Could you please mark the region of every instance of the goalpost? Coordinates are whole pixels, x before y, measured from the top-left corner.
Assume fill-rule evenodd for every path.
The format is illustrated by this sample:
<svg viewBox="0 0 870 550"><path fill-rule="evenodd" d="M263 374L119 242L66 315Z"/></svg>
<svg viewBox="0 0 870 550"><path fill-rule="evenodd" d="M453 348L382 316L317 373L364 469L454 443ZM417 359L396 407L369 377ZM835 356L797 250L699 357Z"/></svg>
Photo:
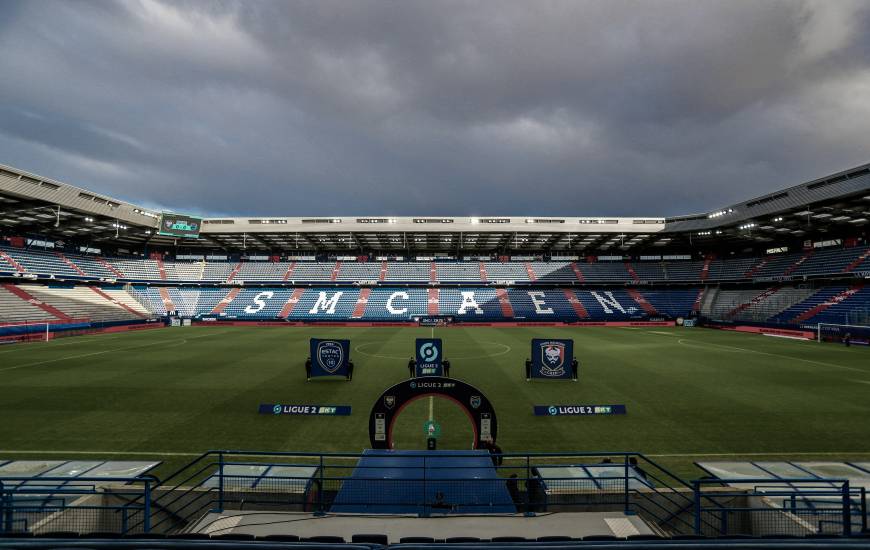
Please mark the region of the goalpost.
<svg viewBox="0 0 870 550"><path fill-rule="evenodd" d="M92 326L90 319L82 318L80 319L56 320L22 321L7 323L0 323L0 343L33 342L47 342L57 338L88 334L99 329ZM58 325L64 325L58 330L52 330Z"/></svg>
<svg viewBox="0 0 870 550"><path fill-rule="evenodd" d="M0 343L8 343L32 341L47 341L51 339L50 328L50 323L43 321L20 321L22 322L0 323Z"/></svg>
<svg viewBox="0 0 870 550"><path fill-rule="evenodd" d="M816 329L818 342L829 341L841 341L847 333L854 343L866 343L870 342L870 326L864 325L841 324L829 323L818 323Z"/></svg>

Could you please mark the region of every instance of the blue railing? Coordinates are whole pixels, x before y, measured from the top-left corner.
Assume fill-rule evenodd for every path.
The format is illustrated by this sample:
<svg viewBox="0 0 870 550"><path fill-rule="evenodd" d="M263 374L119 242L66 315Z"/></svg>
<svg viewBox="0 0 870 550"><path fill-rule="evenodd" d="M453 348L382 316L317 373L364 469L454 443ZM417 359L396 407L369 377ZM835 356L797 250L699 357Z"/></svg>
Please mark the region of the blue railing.
<svg viewBox="0 0 870 550"><path fill-rule="evenodd" d="M868 520L866 493L865 487L852 487L848 479L789 478L774 480L763 478L743 478L728 482L739 486L722 489L722 480L702 479L693 481L695 510L693 515L695 524L695 534L717 536L739 534L746 530L745 523L750 522L753 533L830 534L849 536L855 532L867 532ZM752 506L753 500L762 500L765 506ZM735 499L744 499L747 503L735 505ZM713 486L715 490L704 489Z"/></svg>
<svg viewBox="0 0 870 550"><path fill-rule="evenodd" d="M246 508L259 505L324 514L330 511L337 495L349 481L358 486L344 504L362 505L377 501L380 506L413 506L421 516L461 510L470 506L484 514L489 503L481 503L479 496L493 489L493 483L511 484L517 491L510 490L517 513L532 515L542 511L587 509L595 507L640 514L670 532L692 533L693 487L680 477L639 453L614 452L604 453L506 453L497 456L497 479L456 480L454 471L450 477L438 475L439 467L424 467L419 477L406 477L401 480L365 477L365 468L357 464L362 455L355 453L307 453L240 451L208 451L167 477L152 504L152 509L166 511L152 526L156 531L172 531L210 511L219 512L244 502ZM599 473L594 476L578 478L546 474L553 467L571 467ZM449 502L438 502L428 491L440 484L457 499ZM394 494L415 485L416 500L403 497L385 501L383 495L388 488ZM311 468L307 475L285 475L280 472L303 467ZM420 452L424 460L428 453Z"/></svg>
<svg viewBox="0 0 870 550"><path fill-rule="evenodd" d="M727 487L722 480L701 479L690 483L640 453L555 453L483 455L474 452L449 456L477 458L477 466L443 464L424 451L402 455L421 459L411 465L394 464L392 475L384 475L382 464L367 466L356 453L302 453L242 451L208 451L159 482L151 477L121 478L0 478L0 532L90 531L101 530L128 533L174 533L209 513L235 509L306 512L320 515L362 508L368 513L410 513L422 516L463 513L508 513L534 515L542 512L604 510L638 515L662 535L795 534L815 533L849 535L867 528L866 489L851 487L846 480L791 479L787 480L752 479L740 480L747 488ZM481 470L481 458L486 466L482 475L475 477L460 472L465 467Z"/></svg>
<svg viewBox="0 0 870 550"><path fill-rule="evenodd" d="M0 534L23 532L80 532L107 531L125 534L136 533L147 533L151 530L152 514L152 490L157 479L149 476L133 477L39 477L5 476L0 479Z"/></svg>

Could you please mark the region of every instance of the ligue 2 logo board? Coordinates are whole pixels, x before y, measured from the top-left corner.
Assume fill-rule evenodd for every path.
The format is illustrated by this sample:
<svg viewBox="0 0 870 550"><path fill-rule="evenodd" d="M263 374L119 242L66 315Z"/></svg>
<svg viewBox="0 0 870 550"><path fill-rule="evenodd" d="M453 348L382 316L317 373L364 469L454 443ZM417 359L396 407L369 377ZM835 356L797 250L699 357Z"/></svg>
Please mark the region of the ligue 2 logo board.
<svg viewBox="0 0 870 550"><path fill-rule="evenodd" d="M415 376L419 377L426 376L443 376L444 372L443 367L443 343L441 338L417 338L415 341L415 357L416 361Z"/></svg>
<svg viewBox="0 0 870 550"><path fill-rule="evenodd" d="M439 352L438 348L434 343L430 342L426 342L420 346L419 350L419 354L421 358L424 362L434 362L439 356Z"/></svg>

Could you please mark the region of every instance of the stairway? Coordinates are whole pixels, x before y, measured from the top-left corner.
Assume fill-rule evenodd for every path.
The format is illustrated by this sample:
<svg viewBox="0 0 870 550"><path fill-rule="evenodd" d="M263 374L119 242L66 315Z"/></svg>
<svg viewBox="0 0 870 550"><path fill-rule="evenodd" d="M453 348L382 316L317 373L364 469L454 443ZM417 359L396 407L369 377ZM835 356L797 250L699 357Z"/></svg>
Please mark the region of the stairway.
<svg viewBox="0 0 870 550"><path fill-rule="evenodd" d="M278 317L284 319L288 318L291 314L297 303L298 303L305 291L305 289L301 288L296 288L290 297L284 305L278 315Z"/></svg>
<svg viewBox="0 0 870 550"><path fill-rule="evenodd" d="M61 320L68 321L72 319L67 314L56 308L39 300L29 293L18 286L13 284L3 284L2 286L8 291L34 306L38 307L47 313Z"/></svg>
<svg viewBox="0 0 870 550"><path fill-rule="evenodd" d="M372 288L362 288L360 293L351 316L351 318L358 319L364 316L369 297L372 291Z"/></svg>
<svg viewBox="0 0 870 550"><path fill-rule="evenodd" d="M428 289L427 311L428 315L439 315L439 289L435 288Z"/></svg>
<svg viewBox="0 0 870 550"><path fill-rule="evenodd" d="M213 315L217 315L223 312L224 310L235 298L241 292L241 288L232 288L222 300L214 307L210 313Z"/></svg>
<svg viewBox="0 0 870 550"><path fill-rule="evenodd" d="M96 257L96 261L102 265L108 270L114 274L119 278L125 278L125 275L122 273L111 264L102 257Z"/></svg>
<svg viewBox="0 0 870 550"><path fill-rule="evenodd" d="M529 280L533 282L537 280L537 278L536 273L535 273L533 268L529 262L525 262L525 269L526 269Z"/></svg>
<svg viewBox="0 0 870 550"><path fill-rule="evenodd" d="M783 276L787 276L792 274L795 271L807 260L812 256L814 251L811 250L807 252L799 259L790 266L783 272Z"/></svg>
<svg viewBox="0 0 870 550"><path fill-rule="evenodd" d="M765 257L762 261L755 265L743 274L745 278L753 278L755 274L761 270L769 261L770 257Z"/></svg>
<svg viewBox="0 0 870 550"><path fill-rule="evenodd" d="M626 290L630 297L650 316L655 316L659 315L658 311L653 307L639 291L633 288Z"/></svg>
<svg viewBox="0 0 870 550"><path fill-rule="evenodd" d="M585 282L585 278L576 261L571 263L572 271L574 272L575 276L580 283Z"/></svg>
<svg viewBox="0 0 870 550"><path fill-rule="evenodd" d="M91 286L90 289L97 294L103 298L111 302L117 306L122 308L135 315L141 318L145 318L149 317L131 307L127 304L121 302L113 298L97 287Z"/></svg>
<svg viewBox="0 0 870 550"><path fill-rule="evenodd" d="M74 263L66 257L63 253L59 252L55 252L56 256L67 265L72 269L82 276L87 276L87 274L83 271Z"/></svg>
<svg viewBox="0 0 870 550"><path fill-rule="evenodd" d="M747 302L743 303L732 309L725 314L725 318L732 319L740 313L750 307L766 300L775 294L780 290L780 286L775 286L764 290L764 291L757 295Z"/></svg>
<svg viewBox="0 0 870 550"><path fill-rule="evenodd" d="M228 277L226 282L232 282L242 268L242 264L243 263L239 262L234 266L233 270Z"/></svg>
<svg viewBox="0 0 870 550"><path fill-rule="evenodd" d="M496 295L499 302L501 308L502 316L507 319L511 319L514 318L514 311L507 292L504 288L496 288Z"/></svg>
<svg viewBox="0 0 870 550"><path fill-rule="evenodd" d="M290 263L287 270L284 275L282 281L286 281L290 280L294 270L295 270L296 265L296 261Z"/></svg>
<svg viewBox="0 0 870 550"><path fill-rule="evenodd" d="M563 293L567 300L571 305L575 313L580 319L584 319L589 318L588 312L585 308L581 302L577 297L574 291L570 289L563 289Z"/></svg>
<svg viewBox="0 0 870 550"><path fill-rule="evenodd" d="M700 280L706 281L709 275L710 266L713 260L713 256L707 256L702 267L700 274Z"/></svg>
<svg viewBox="0 0 870 550"><path fill-rule="evenodd" d="M816 315L826 310L832 306L846 300L863 288L864 283L860 282L851 287L828 300L820 304L819 304L795 317L791 322L799 323L811 318Z"/></svg>
<svg viewBox="0 0 870 550"><path fill-rule="evenodd" d="M857 267L861 265L868 256L870 256L870 247L865 252L861 254L858 258L843 269L844 274L845 273L854 271Z"/></svg>
<svg viewBox="0 0 870 550"><path fill-rule="evenodd" d="M19 263L13 258L4 252L5 251L0 250L0 257L4 260L18 272L21 273L25 273L26 271L23 266Z"/></svg>
<svg viewBox="0 0 870 550"><path fill-rule="evenodd" d="M168 314L172 313L176 311L176 307L170 296L167 287L159 287L159 293L163 302L165 310Z"/></svg>

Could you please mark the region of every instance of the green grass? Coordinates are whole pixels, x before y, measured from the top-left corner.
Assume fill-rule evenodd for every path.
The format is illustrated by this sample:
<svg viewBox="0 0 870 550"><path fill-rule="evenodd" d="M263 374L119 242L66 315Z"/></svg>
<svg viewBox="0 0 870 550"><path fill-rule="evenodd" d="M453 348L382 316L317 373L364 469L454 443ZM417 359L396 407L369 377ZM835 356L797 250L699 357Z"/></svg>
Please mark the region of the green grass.
<svg viewBox="0 0 870 550"><path fill-rule="evenodd" d="M579 328L436 328L455 376L480 388L496 406L500 445L505 451L641 451L688 476L698 475L691 462L705 459L774 458L842 460L870 460L870 350L703 329L670 328ZM0 458L143 458L145 452L168 462L163 474L193 457L158 453L196 453L216 448L288 451L360 451L368 446L367 420L372 403L383 389L405 378L414 338L431 335L430 328L304 328L207 326L68 338L49 342L0 347ZM524 381L523 364L533 337L572 337L582 365L580 382ZM305 383L303 364L309 337L350 337L356 370L353 382L322 379ZM628 415L608 417L533 417L532 404L626 403ZM440 448L467 448L472 434L463 414L453 404L436 398L432 412L444 431ZM352 404L352 416L306 418L257 414L258 403ZM428 417L429 401L421 400L409 407L396 422L399 448L424 448L423 423Z"/></svg>

